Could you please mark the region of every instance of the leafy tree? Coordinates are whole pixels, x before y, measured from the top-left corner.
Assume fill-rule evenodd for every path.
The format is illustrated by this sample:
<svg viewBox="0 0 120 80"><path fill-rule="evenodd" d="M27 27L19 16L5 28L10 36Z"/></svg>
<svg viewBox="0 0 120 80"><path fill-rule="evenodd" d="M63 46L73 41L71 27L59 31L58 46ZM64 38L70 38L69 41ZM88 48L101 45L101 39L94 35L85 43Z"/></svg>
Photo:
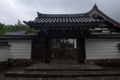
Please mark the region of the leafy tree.
<svg viewBox="0 0 120 80"><path fill-rule="evenodd" d="M12 25L7 25L0 23L0 36L4 35L5 32L16 31L21 30L25 30L26 32L26 34L36 34L38 31L32 28L31 28L28 26L24 24L23 25L19 19L17 23L18 24Z"/></svg>
<svg viewBox="0 0 120 80"><path fill-rule="evenodd" d="M23 25L19 19L17 24L15 24L14 29L17 30L25 30L27 34L36 34L38 31L32 28L31 28L28 26L24 24Z"/></svg>
<svg viewBox="0 0 120 80"><path fill-rule="evenodd" d="M0 35L1 37L4 33L5 32L4 27L5 25L1 23L0 24Z"/></svg>

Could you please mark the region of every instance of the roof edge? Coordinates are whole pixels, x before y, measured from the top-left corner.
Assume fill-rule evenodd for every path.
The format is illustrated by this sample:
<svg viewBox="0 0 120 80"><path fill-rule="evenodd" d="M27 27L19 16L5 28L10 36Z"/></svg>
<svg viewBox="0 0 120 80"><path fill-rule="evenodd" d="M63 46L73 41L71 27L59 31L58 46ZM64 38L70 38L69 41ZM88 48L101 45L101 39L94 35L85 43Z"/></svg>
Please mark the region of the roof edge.
<svg viewBox="0 0 120 80"><path fill-rule="evenodd" d="M120 28L120 23L117 21L108 16L98 8L99 7L95 4L92 9L88 12L89 15L93 15L95 13L102 17L106 20L113 24L115 25L113 26L116 26Z"/></svg>

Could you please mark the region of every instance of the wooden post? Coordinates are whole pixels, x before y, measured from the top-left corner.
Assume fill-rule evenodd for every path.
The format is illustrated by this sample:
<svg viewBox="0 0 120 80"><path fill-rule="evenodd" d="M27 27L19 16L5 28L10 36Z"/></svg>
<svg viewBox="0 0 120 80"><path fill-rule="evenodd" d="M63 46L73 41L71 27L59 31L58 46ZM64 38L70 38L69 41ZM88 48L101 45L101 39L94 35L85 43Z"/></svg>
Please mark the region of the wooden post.
<svg viewBox="0 0 120 80"><path fill-rule="evenodd" d="M85 53L85 40L84 36L82 36L78 39L77 40L77 46L78 58L79 63L85 63L86 54Z"/></svg>
<svg viewBox="0 0 120 80"><path fill-rule="evenodd" d="M44 38L45 44L45 63L50 63L51 59L50 46L50 40L47 36Z"/></svg>

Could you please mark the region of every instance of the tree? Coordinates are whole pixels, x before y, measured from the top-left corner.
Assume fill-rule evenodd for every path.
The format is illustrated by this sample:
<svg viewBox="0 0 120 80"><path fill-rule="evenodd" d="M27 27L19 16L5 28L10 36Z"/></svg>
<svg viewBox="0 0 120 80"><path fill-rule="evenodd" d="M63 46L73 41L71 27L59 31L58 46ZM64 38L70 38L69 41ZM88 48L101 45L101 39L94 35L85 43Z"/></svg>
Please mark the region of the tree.
<svg viewBox="0 0 120 80"><path fill-rule="evenodd" d="M7 25L0 23L0 36L4 35L5 31L6 32L14 31L13 32L15 31L22 30L26 31L26 34L36 34L38 31L32 28L31 28L28 26L24 24L23 25L19 19L17 23L18 24L12 25Z"/></svg>
<svg viewBox="0 0 120 80"><path fill-rule="evenodd" d="M38 31L32 28L31 28L28 26L24 24L23 25L19 19L16 25L15 23L15 29L18 30L25 30L27 34L36 34Z"/></svg>
<svg viewBox="0 0 120 80"><path fill-rule="evenodd" d="M0 35L1 37L4 33L5 32L4 27L5 25L1 23L0 24Z"/></svg>

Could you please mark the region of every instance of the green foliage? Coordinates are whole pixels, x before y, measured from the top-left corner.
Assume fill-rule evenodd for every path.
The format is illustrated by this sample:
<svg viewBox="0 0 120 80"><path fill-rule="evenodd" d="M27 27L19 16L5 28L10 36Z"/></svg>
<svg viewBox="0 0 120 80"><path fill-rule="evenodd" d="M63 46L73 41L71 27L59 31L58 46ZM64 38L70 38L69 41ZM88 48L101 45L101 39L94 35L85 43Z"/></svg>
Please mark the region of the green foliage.
<svg viewBox="0 0 120 80"><path fill-rule="evenodd" d="M54 52L56 54L56 58L60 58L60 59L68 59L68 58L73 58L74 57L74 52L73 49L71 48L70 43L67 39L61 40L61 39L55 39L52 41L52 47L54 49ZM57 54L56 53L57 53Z"/></svg>
<svg viewBox="0 0 120 80"><path fill-rule="evenodd" d="M5 25L1 23L0 24L0 35L1 37L4 33L5 32L4 27Z"/></svg>
<svg viewBox="0 0 120 80"><path fill-rule="evenodd" d="M73 55L74 53L73 49L69 48L58 48L60 49L56 49L57 56L56 54L57 58L73 58L75 56Z"/></svg>
<svg viewBox="0 0 120 80"><path fill-rule="evenodd" d="M24 67L29 66L33 64L33 61L29 59L8 59L8 65L6 66L11 67L15 67L19 66L20 67Z"/></svg>
<svg viewBox="0 0 120 80"><path fill-rule="evenodd" d="M120 67L120 59L101 59L103 60L99 60L93 64L95 64L103 67L105 67L118 68Z"/></svg>
<svg viewBox="0 0 120 80"><path fill-rule="evenodd" d="M16 31L21 30L25 30L26 32L26 34L36 34L38 31L34 29L33 29L28 26L24 24L23 25L19 19L18 22L18 23L14 25L5 25L1 23L0 24L0 36L2 36L5 32Z"/></svg>

